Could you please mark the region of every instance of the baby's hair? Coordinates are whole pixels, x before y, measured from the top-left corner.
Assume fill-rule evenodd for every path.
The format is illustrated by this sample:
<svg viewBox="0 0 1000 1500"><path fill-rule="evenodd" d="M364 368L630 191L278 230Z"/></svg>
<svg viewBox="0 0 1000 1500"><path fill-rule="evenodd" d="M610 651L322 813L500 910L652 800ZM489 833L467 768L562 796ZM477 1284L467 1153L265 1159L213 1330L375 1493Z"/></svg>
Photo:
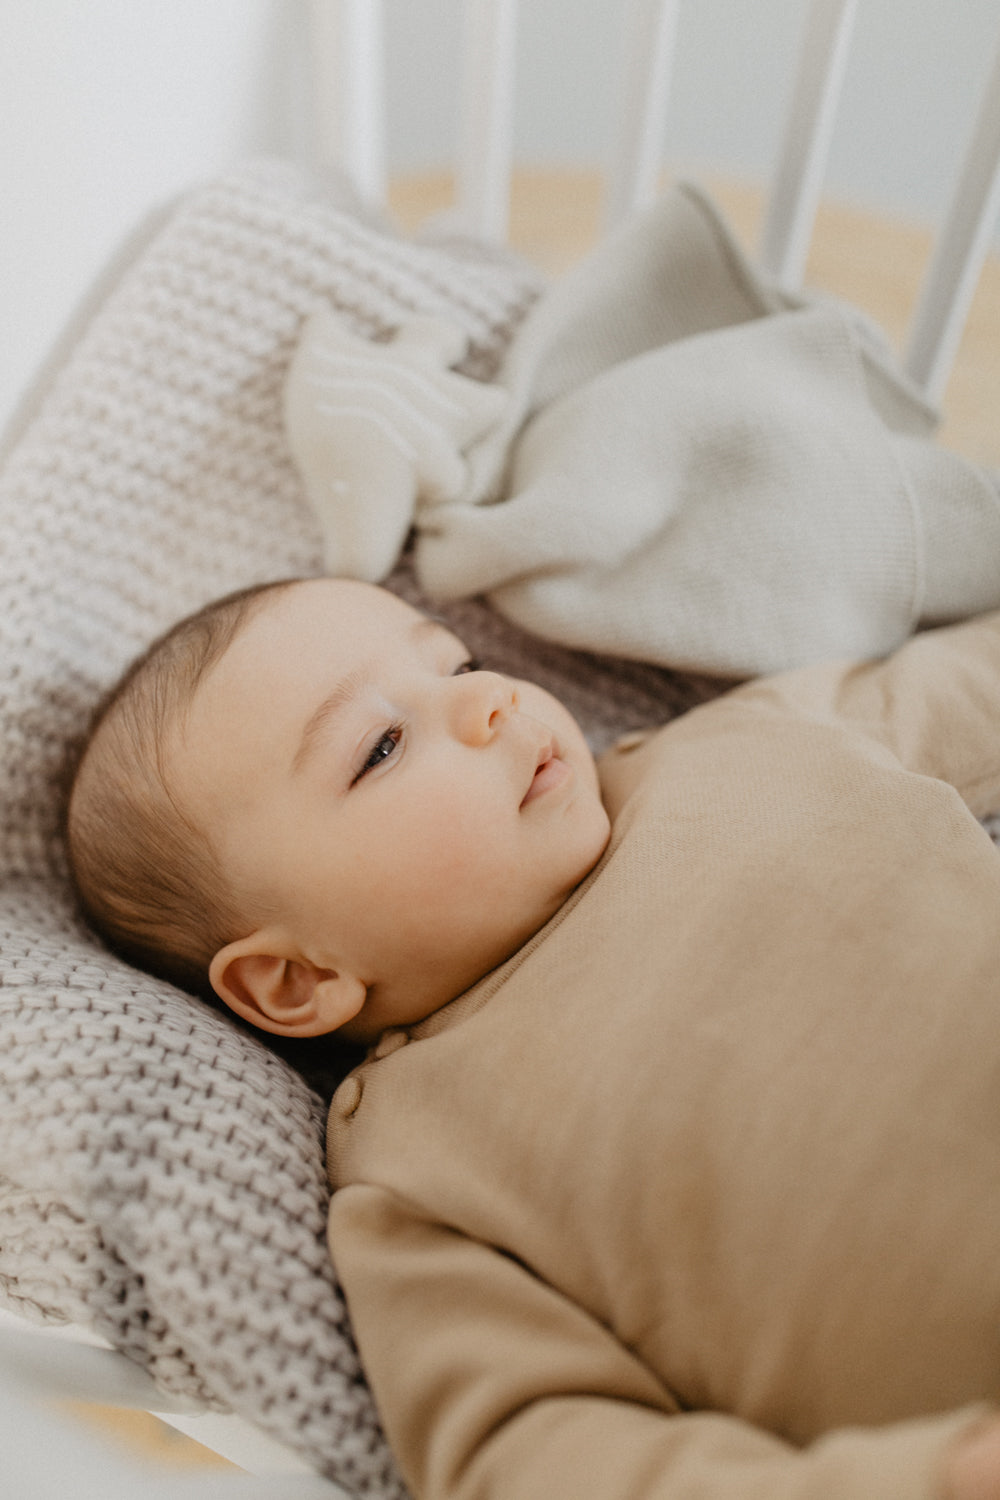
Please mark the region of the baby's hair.
<svg viewBox="0 0 1000 1500"><path fill-rule="evenodd" d="M299 580L284 579L235 592L213 602L173 626L133 663L97 709L76 768L67 807L66 836L72 878L83 914L111 948L131 963L206 998L214 999L206 973L216 950L239 935L248 913L240 912L208 837L174 795L163 751L170 732L181 725L197 687L263 603Z"/></svg>

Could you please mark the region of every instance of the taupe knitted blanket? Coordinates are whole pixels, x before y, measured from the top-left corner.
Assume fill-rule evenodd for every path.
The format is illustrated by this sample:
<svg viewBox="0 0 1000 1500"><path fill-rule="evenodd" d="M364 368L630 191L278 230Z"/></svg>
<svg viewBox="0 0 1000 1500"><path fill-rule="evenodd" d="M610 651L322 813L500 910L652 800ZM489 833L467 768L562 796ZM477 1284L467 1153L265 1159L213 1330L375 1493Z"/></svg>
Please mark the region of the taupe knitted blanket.
<svg viewBox="0 0 1000 1500"><path fill-rule="evenodd" d="M180 615L228 589L264 579L320 571L319 533L289 458L281 422L281 383L303 319L322 297L359 333L381 340L413 313L448 317L469 337L464 373L488 379L539 285L527 267L468 244L407 242L360 213L342 185L325 186L276 164L253 164L196 190L145 226L93 294L10 433L0 479L0 1300L28 1318L85 1322L150 1371L162 1386L244 1414L360 1497L403 1493L362 1376L325 1241L326 1195L321 1098L290 1065L217 1013L110 957L73 915L57 829L66 765L97 698L145 643ZM532 641L476 600L446 610L474 651L501 669L534 676L567 701L600 748L616 730L658 721L716 689L710 683L574 653ZM392 585L417 597L404 565Z"/></svg>

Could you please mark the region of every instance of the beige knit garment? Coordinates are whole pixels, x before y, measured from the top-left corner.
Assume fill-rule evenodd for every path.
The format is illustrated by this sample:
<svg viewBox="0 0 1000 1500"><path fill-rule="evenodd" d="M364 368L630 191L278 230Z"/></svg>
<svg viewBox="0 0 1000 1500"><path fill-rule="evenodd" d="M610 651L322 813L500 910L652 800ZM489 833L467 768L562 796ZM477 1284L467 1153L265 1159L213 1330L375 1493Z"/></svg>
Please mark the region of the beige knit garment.
<svg viewBox="0 0 1000 1500"><path fill-rule="evenodd" d="M406 1477L423 1500L939 1500L948 1444L984 1401L1000 1402L1000 1030L1000 859L975 817L1000 805L1000 612L972 623L918 635L881 663L823 664L749 684L644 737L630 736L599 765L613 835L602 860L547 924L501 966L425 1021L388 1031L334 1096L330 1116L331 1240L370 1379ZM573 802L559 795L533 812L560 827Z"/></svg>

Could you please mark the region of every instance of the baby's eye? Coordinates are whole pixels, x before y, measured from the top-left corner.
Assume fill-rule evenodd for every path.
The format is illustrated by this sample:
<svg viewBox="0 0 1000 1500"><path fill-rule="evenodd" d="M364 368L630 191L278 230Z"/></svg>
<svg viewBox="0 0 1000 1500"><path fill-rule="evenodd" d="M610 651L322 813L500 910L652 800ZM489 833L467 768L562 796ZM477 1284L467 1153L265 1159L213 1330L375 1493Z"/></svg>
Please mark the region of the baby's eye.
<svg viewBox="0 0 1000 1500"><path fill-rule="evenodd" d="M373 744L365 760L353 778L351 784L355 785L369 772L390 758L396 750L403 733L403 725L392 725L381 734Z"/></svg>
<svg viewBox="0 0 1000 1500"><path fill-rule="evenodd" d="M479 658L470 657L456 668L454 675L462 675L462 674L484 670L484 664Z"/></svg>

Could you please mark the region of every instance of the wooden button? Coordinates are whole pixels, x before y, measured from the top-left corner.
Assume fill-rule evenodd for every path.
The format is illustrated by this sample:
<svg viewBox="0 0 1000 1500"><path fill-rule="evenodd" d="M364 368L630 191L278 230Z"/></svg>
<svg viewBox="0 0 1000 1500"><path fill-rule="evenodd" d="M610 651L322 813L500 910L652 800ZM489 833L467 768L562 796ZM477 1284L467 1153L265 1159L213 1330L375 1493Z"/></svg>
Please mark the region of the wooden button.
<svg viewBox="0 0 1000 1500"><path fill-rule="evenodd" d="M401 1030L388 1030L381 1036L374 1050L374 1057L379 1060L388 1057L407 1044L409 1038L406 1032Z"/></svg>
<svg viewBox="0 0 1000 1500"><path fill-rule="evenodd" d="M354 1075L350 1075L335 1093L333 1103L341 1117L345 1119L350 1118L356 1111L361 1101L363 1093L363 1085L361 1079Z"/></svg>
<svg viewBox="0 0 1000 1500"><path fill-rule="evenodd" d="M614 748L618 753L626 753L641 746L649 737L649 731L643 730L638 730L627 733L616 742Z"/></svg>

